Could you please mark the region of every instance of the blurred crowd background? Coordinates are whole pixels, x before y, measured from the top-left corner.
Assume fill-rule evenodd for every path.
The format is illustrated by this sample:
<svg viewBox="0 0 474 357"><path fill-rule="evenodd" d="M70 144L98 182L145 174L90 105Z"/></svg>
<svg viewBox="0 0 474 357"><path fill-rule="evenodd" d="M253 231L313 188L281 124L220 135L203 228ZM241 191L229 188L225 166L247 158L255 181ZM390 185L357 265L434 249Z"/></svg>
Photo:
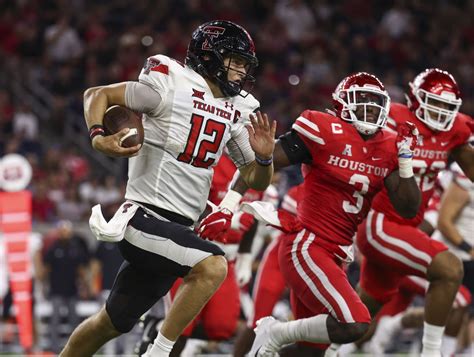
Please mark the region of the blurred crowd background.
<svg viewBox="0 0 474 357"><path fill-rule="evenodd" d="M0 156L16 152L24 155L32 165L34 178L32 182L34 227L42 233L38 259L37 279L49 286L44 289L50 296L56 294L53 280L65 278L52 276L57 259L53 253L57 239L75 238L73 248L82 253L76 262L70 262L72 280L79 276L78 285L60 294L81 299L99 299L101 287L96 281L95 266L106 254L97 251L85 229L82 234L75 228L85 226L93 203L101 203L111 213L123 196L126 177L126 160L109 159L93 152L90 146L82 108L82 94L87 87L137 79L146 57L160 53L183 61L192 31L200 24L211 19L225 19L237 22L246 28L254 38L260 64L253 93L261 102L261 109L278 121L278 133L286 131L297 116L306 108L321 110L331 107L331 94L338 82L350 72L366 71L376 74L384 83L394 101L404 101L404 94L415 75L428 67L438 67L450 71L457 80L462 92L463 102L461 111L474 115L474 1L464 0L384 0L321 0L315 1L293 0L176 0L170 1L150 0L0 0ZM294 175L290 171L281 186L291 185Z"/></svg>

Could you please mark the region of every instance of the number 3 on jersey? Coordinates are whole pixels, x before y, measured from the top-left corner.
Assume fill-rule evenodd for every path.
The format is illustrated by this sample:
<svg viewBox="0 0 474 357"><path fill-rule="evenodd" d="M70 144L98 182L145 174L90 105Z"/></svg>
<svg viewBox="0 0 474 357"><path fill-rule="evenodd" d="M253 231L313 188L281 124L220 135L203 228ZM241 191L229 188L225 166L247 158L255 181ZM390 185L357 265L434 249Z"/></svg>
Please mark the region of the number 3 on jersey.
<svg viewBox="0 0 474 357"><path fill-rule="evenodd" d="M357 174L353 174L348 182L352 185L356 185L357 183L362 184L361 190L357 190L352 194L356 199L356 204L354 205L349 201L343 200L343 210L348 213L356 214L360 212L362 208L364 199L363 195L365 195L368 191L370 182L368 177L363 175Z"/></svg>
<svg viewBox="0 0 474 357"><path fill-rule="evenodd" d="M184 152L180 153L177 159L183 162L188 163L196 167L207 168L215 162L215 158L209 157L208 159L208 154L216 154L219 150L226 128L226 124L210 119L206 120L202 115L192 114L191 121L191 127Z"/></svg>

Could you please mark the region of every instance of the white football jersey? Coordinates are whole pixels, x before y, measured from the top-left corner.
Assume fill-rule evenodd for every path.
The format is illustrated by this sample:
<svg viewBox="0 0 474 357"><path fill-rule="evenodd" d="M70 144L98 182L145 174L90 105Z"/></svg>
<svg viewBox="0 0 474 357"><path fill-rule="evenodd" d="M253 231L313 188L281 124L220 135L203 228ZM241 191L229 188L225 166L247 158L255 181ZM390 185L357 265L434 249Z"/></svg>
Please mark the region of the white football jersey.
<svg viewBox="0 0 474 357"><path fill-rule="evenodd" d="M147 203L179 214L196 221L205 208L213 172L212 168L218 161L226 145L233 160L238 167L248 164L255 158L248 142L248 134L245 125L250 124L249 115L259 107L259 102L251 95L219 98L215 98L203 77L189 67L163 55L156 55L148 59L139 77L139 82L147 85L157 91L163 100L152 111L144 115L145 141L137 156L129 159L128 181L125 199ZM242 140L242 136L247 136L247 140Z"/></svg>

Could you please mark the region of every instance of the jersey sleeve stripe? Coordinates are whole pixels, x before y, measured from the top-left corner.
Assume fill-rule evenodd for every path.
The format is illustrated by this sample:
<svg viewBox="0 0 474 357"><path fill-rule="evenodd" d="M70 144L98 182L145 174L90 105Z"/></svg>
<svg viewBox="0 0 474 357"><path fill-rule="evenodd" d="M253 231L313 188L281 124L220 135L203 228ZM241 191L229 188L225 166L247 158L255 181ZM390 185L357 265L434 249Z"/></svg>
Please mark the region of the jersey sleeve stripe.
<svg viewBox="0 0 474 357"><path fill-rule="evenodd" d="M320 132L319 127L314 123L307 119L307 118L301 116L296 119L296 123L302 123L308 127L318 132Z"/></svg>
<svg viewBox="0 0 474 357"><path fill-rule="evenodd" d="M312 133L307 129L300 125L299 124L298 122L295 122L292 127L294 130L303 135L309 139L321 145L325 145L325 141L323 139L316 135Z"/></svg>
<svg viewBox="0 0 474 357"><path fill-rule="evenodd" d="M150 69L151 71L158 72L162 73L166 75L169 75L169 67L167 65L163 64L160 64L151 68Z"/></svg>

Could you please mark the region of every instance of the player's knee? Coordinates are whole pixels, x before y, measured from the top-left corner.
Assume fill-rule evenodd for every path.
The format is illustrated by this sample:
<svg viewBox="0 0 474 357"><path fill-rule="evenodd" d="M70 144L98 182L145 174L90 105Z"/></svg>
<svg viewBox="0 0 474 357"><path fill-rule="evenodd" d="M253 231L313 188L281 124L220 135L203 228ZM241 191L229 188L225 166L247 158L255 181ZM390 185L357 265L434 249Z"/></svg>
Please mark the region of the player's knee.
<svg viewBox="0 0 474 357"><path fill-rule="evenodd" d="M436 256L433 260L432 264L428 270L428 276L429 280L441 279L443 280L452 282L457 284L461 284L464 274L463 266L460 259L452 253L448 251L444 251Z"/></svg>
<svg viewBox="0 0 474 357"><path fill-rule="evenodd" d="M133 329L139 318L130 313L130 311L124 311L123 308L112 305L108 305L107 309L103 309L103 314L99 313L100 314L100 323L104 331L109 334L113 337L118 336L123 333L127 333Z"/></svg>
<svg viewBox="0 0 474 357"><path fill-rule="evenodd" d="M205 279L215 284L220 284L225 278L227 274L227 260L222 256L219 255L215 256L211 256L205 259L193 268L194 273L198 275L200 279Z"/></svg>
<svg viewBox="0 0 474 357"><path fill-rule="evenodd" d="M344 324L344 328L347 341L341 342L344 343L348 343L356 341L360 339L365 335L369 328L369 324L367 323L346 323L348 324Z"/></svg>
<svg viewBox="0 0 474 357"><path fill-rule="evenodd" d="M334 319L330 319L328 322L328 329L329 335L331 342L336 343L342 344L349 343L356 341L363 337L369 329L369 323L355 322L357 323L347 323L339 322Z"/></svg>

